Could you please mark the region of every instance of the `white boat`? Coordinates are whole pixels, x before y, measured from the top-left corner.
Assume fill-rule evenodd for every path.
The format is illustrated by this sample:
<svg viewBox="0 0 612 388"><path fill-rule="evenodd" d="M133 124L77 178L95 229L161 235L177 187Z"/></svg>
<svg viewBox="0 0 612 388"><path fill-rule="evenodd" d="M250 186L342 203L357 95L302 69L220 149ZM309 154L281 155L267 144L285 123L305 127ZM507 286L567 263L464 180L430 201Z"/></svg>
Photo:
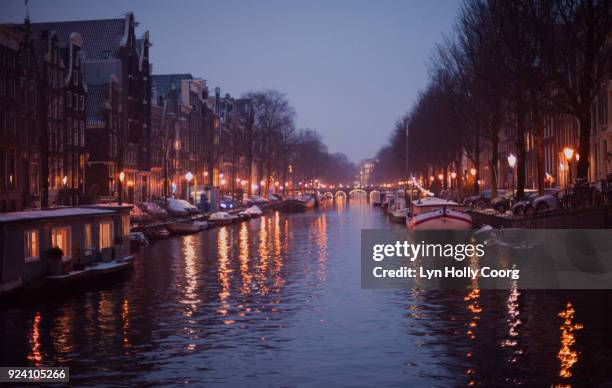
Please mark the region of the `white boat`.
<svg viewBox="0 0 612 388"><path fill-rule="evenodd" d="M395 209L389 212L390 217L392 221L400 223L405 223L407 218L409 214L409 209L407 208L401 208L399 209Z"/></svg>
<svg viewBox="0 0 612 388"><path fill-rule="evenodd" d="M261 216L263 213L263 212L258 206L254 205L244 210L242 213L248 214L251 218L253 218Z"/></svg>
<svg viewBox="0 0 612 388"><path fill-rule="evenodd" d="M434 197L429 197L411 201L412 217L406 219L406 224L409 229L414 230L468 230L472 229L472 220L471 216L463 211L463 207L455 202Z"/></svg>
<svg viewBox="0 0 612 388"><path fill-rule="evenodd" d="M391 208L388 209L388 213L392 221L400 223L405 223L407 217L410 213L408 208L406 204L406 200L404 196L398 195L393 203Z"/></svg>
<svg viewBox="0 0 612 388"><path fill-rule="evenodd" d="M233 223L237 221L239 217L235 215L232 215L226 212L216 212L212 214L211 214L209 218L209 221L213 222L214 225L227 225Z"/></svg>

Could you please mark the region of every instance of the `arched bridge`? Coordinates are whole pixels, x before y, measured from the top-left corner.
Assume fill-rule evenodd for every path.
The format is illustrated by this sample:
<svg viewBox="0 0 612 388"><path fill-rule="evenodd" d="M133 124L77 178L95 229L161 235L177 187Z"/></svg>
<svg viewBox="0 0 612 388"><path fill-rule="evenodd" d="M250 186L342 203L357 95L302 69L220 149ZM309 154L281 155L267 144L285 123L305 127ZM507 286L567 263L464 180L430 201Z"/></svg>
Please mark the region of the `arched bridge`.
<svg viewBox="0 0 612 388"><path fill-rule="evenodd" d="M392 189L372 186L370 187L356 187L328 189L320 189L319 192L322 195L328 198L337 198L341 197L345 198L362 199L366 199L370 201L375 193L382 193Z"/></svg>

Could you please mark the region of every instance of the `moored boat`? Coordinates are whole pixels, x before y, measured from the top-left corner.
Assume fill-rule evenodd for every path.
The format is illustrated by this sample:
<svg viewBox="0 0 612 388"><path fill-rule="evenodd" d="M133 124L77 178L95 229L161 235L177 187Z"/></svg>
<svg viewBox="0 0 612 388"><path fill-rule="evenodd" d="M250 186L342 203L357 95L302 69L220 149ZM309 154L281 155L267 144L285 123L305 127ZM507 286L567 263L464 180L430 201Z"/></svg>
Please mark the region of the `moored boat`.
<svg viewBox="0 0 612 388"><path fill-rule="evenodd" d="M171 234L184 234L195 233L201 230L201 226L192 222L175 222L173 223L167 223L167 227Z"/></svg>
<svg viewBox="0 0 612 388"><path fill-rule="evenodd" d="M303 196L301 197L289 197L284 199L279 205L279 210L286 212L303 212L314 208L315 204L315 198L312 196Z"/></svg>
<svg viewBox="0 0 612 388"><path fill-rule="evenodd" d="M472 229L472 219L470 215L462 211L462 206L455 202L433 197L429 197L422 199L414 200L411 202L412 216L406 219L406 224L409 229L416 230L467 230Z"/></svg>
<svg viewBox="0 0 612 388"><path fill-rule="evenodd" d="M215 226L220 225L226 225L231 224L235 222L240 218L236 215L232 215L226 212L216 212L212 214L211 214L209 218L209 221L213 223Z"/></svg>
<svg viewBox="0 0 612 388"><path fill-rule="evenodd" d="M257 206L253 205L242 212L248 214L252 218L260 217L263 213L263 211Z"/></svg>

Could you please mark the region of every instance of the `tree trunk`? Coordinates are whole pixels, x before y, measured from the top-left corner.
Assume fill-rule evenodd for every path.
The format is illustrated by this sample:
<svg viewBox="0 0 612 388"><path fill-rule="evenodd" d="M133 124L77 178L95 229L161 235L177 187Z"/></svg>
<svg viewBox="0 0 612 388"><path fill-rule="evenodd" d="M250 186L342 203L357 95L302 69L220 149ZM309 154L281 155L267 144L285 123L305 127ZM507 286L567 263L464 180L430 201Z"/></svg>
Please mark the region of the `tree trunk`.
<svg viewBox="0 0 612 388"><path fill-rule="evenodd" d="M490 174L489 178L491 182L491 198L496 198L498 191L498 175L499 153L499 132L495 129L491 139L492 157L489 164Z"/></svg>
<svg viewBox="0 0 612 388"><path fill-rule="evenodd" d="M544 151L543 142L543 121L541 115L538 115L535 119L535 143L536 155L537 177L537 183L539 194L540 196L544 195L545 181Z"/></svg>
<svg viewBox="0 0 612 388"><path fill-rule="evenodd" d="M516 195L519 199L524 195L525 183L526 149L525 151L525 124L526 117L523 110L519 109L517 113L517 133L515 147L516 145L517 157L517 165L515 170L517 182L516 191Z"/></svg>
<svg viewBox="0 0 612 388"><path fill-rule="evenodd" d="M579 117L580 128L579 145L579 151L580 159L577 166L577 178L588 178L589 167L590 151L590 135L591 119L590 112L587 111Z"/></svg>

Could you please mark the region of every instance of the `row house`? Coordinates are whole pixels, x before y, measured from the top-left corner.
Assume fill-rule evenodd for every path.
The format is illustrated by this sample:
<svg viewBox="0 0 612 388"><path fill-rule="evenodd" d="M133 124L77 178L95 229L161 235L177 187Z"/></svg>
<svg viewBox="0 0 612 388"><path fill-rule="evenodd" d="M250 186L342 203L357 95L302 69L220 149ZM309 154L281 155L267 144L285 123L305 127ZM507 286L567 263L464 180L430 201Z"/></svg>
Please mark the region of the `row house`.
<svg viewBox="0 0 612 388"><path fill-rule="evenodd" d="M0 212L15 211L36 205L40 199L40 130L38 118L38 65L33 43L25 34L7 26L0 26ZM27 126L27 130L18 129L18 121L24 122Z"/></svg>
<svg viewBox="0 0 612 388"><path fill-rule="evenodd" d="M32 25L35 32L53 31L62 45L69 43L75 31L81 37L83 57L84 78L87 90L85 115L85 146L90 152L90 157L84 164L86 168L85 192L92 201L124 199L132 203L150 199L150 182L159 179L160 168L151 166L150 154L151 98L151 88L149 54L150 41L148 31L137 39L135 30L138 25L132 13L128 13L122 18L114 19L36 23ZM80 118L78 128L80 134ZM74 120L72 130L74 135Z"/></svg>
<svg viewBox="0 0 612 388"><path fill-rule="evenodd" d="M590 176L591 180L609 179L612 175L612 124L610 121L612 118L612 78L605 81L601 86L591 110L591 145ZM610 60L612 67L612 56Z"/></svg>
<svg viewBox="0 0 612 388"><path fill-rule="evenodd" d="M183 197L191 196L198 184L203 185L212 185L218 178L218 162L215 157L217 149L214 136L215 130L216 117L206 103L208 96L208 91L205 80L195 78L190 74L168 74L152 76L155 110L161 114L154 117L160 122L151 124L162 132L162 140L160 144L161 161L166 190L167 194Z"/></svg>
<svg viewBox="0 0 612 388"><path fill-rule="evenodd" d="M2 27L1 58L0 97L3 101L0 110L0 135L2 139L0 150L0 211L11 211L56 205L75 205L87 200L84 194L84 168L87 157L84 141L84 125L86 88L84 84L80 50L82 45L81 37L74 31L63 45L54 31L34 29L27 18L23 25L10 25Z"/></svg>

